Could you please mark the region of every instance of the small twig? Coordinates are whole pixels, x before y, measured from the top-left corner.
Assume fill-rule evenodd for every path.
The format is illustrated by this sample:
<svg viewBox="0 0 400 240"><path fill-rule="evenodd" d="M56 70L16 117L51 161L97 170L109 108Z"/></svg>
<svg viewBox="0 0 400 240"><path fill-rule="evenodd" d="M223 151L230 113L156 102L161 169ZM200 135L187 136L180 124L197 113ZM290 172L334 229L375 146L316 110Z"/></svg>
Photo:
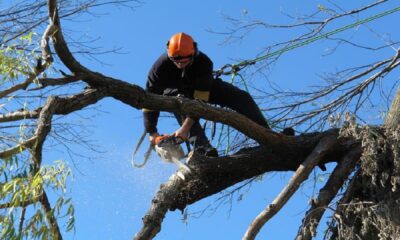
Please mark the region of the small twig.
<svg viewBox="0 0 400 240"><path fill-rule="evenodd" d="M21 215L18 229L18 236L22 238L23 225L25 220L26 207L23 207L21 211Z"/></svg>

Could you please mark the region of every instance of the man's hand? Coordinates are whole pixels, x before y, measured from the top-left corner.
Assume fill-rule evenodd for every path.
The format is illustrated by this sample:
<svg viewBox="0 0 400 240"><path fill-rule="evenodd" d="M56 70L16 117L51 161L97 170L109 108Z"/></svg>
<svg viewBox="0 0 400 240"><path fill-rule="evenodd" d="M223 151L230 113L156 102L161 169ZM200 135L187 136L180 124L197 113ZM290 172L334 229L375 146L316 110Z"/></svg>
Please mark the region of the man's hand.
<svg viewBox="0 0 400 240"><path fill-rule="evenodd" d="M155 139L159 136L161 135L157 132L154 133L150 134L149 139L149 141L153 144L155 144Z"/></svg>
<svg viewBox="0 0 400 240"><path fill-rule="evenodd" d="M180 138L185 141L189 138L190 130L190 128L186 129L188 128L182 126L182 127L175 131L173 135L177 138Z"/></svg>

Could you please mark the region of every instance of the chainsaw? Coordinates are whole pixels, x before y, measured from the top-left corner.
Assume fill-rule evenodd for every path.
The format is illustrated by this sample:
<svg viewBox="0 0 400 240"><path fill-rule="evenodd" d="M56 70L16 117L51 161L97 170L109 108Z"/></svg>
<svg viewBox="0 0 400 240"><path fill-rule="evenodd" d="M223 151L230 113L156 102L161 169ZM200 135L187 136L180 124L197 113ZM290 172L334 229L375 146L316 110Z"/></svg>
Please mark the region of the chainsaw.
<svg viewBox="0 0 400 240"><path fill-rule="evenodd" d="M154 148L158 155L163 161L172 163L177 164L178 168L182 168L188 171L189 172L191 172L188 166L180 161L182 159L186 156L180 144L184 142L182 138L177 137L170 135L161 135L157 137L156 136Z"/></svg>

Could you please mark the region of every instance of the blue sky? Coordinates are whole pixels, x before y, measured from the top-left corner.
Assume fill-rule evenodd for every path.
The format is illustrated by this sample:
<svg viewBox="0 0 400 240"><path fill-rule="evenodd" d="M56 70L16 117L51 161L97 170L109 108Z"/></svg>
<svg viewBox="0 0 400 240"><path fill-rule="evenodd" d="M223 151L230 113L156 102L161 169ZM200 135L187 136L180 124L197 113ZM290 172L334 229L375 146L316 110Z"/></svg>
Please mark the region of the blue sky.
<svg viewBox="0 0 400 240"><path fill-rule="evenodd" d="M253 58L264 46L295 37L294 32L273 30L265 32L259 30L252 33L242 42L229 45L220 45L224 38L206 30L224 31L228 24L223 18L222 13L236 18L249 17L276 23L289 23L289 20L282 15L282 11L294 14L313 13L320 1L278 1L230 1L226 0L216 1L207 0L194 2L172 0L168 1L155 0L145 2L142 6L133 11L123 8L116 9L108 7L95 10L100 16L96 18L82 16L79 21L64 23L65 28L73 29L72 36L86 35L100 38L94 45L106 48L121 47L124 54L108 54L97 57L107 65L102 65L95 61L79 57L80 62L93 70L144 87L147 72L157 57L165 51L165 43L173 33L182 31L192 35L198 43L200 50L209 55L213 60L216 69L239 58L246 59ZM75 158L73 163L69 162L75 174L70 186L76 213L76 234L68 234L66 239L93 239L116 240L131 239L142 226L141 219L150 207L151 201L160 184L166 181L175 170L174 166L160 161L154 154L147 165L140 169L133 169L130 164L131 153L143 130L141 112L124 105L114 99L105 99L96 105L97 111L83 111L81 115L88 114L95 117L88 120L81 119L74 116L68 119L90 125L90 138L101 149L101 153L94 153L85 149L76 147L76 151L94 156L92 160ZM269 173L249 187L244 187L242 200L238 201L238 195L234 195L231 201L226 201L214 211L206 210L200 218L189 218L184 222L181 212L169 212L164 220L161 231L155 239L162 240L240 239L255 216L271 202L287 182L292 173ZM285 89L303 90L319 81L318 74L342 68L359 60L371 57L371 53L355 52L349 57L345 46L341 53L329 58L323 56L329 46L324 40L312 45L286 53L268 74L269 79ZM303 216L308 207L307 203L309 198L314 192L314 181L310 179L278 214L260 231L258 239L293 239ZM399 18L399 12L384 20L370 25L376 28L380 35L394 27L394 20ZM360 27L346 34L354 34L354 39L359 37L367 42L380 42L381 38ZM188 207L189 213L201 211L213 203L222 195L218 194ZM163 119L159 127L160 131L168 133L174 131L177 126L175 122ZM70 161L65 151L57 151L47 156L46 162L50 163L56 159ZM263 80L252 79L254 85L264 89L268 87ZM340 1L345 9L352 9L347 1ZM383 10L393 8L392 2L379 9ZM383 57L389 57L394 53L388 50ZM374 116L369 116L375 121L380 121Z"/></svg>

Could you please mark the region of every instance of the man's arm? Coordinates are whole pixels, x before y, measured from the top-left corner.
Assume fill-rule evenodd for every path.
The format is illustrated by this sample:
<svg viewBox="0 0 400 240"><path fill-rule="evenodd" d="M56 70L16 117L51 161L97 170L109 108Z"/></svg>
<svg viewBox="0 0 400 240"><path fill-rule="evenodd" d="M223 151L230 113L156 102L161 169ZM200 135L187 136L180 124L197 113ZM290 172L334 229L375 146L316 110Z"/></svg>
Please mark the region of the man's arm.
<svg viewBox="0 0 400 240"><path fill-rule="evenodd" d="M187 117L184 121L182 125L179 129L175 131L174 135L175 137L179 137L183 139L183 140L187 140L189 137L190 132L190 128L192 127L195 122L195 120L189 117Z"/></svg>

